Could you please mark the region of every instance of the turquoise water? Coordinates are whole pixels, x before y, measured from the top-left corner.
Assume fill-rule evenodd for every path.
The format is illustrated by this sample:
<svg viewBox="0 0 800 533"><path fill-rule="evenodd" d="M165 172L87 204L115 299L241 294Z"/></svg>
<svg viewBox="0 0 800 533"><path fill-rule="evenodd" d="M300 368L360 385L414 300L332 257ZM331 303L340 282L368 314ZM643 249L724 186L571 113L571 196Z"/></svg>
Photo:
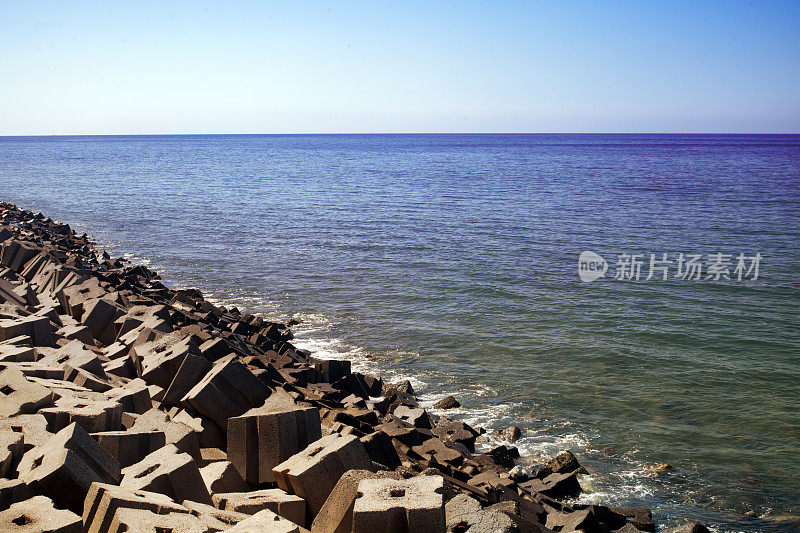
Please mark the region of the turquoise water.
<svg viewBox="0 0 800 533"><path fill-rule="evenodd" d="M516 422L526 429L519 448L528 456L550 455L566 447L578 454L592 471L583 500L653 507L657 518L670 525L690 516L729 530L792 530L800 514L800 295L798 249L800 242L800 136L652 135L351 135L345 136L195 136L0 138L0 199L49 214L95 236L103 247L154 267L172 284L197 286L210 298L274 316L302 318L297 344L329 357L348 357L360 367L394 378L412 377L426 403L452 393L462 401L461 417L497 430ZM719 253L735 256L761 254L758 280L675 280L646 280L650 256ZM586 250L598 253L611 264L606 277L588 284L578 278L578 255ZM611 279L619 253L644 254L641 281ZM674 468L664 476L653 473L653 466L669 462Z"/></svg>

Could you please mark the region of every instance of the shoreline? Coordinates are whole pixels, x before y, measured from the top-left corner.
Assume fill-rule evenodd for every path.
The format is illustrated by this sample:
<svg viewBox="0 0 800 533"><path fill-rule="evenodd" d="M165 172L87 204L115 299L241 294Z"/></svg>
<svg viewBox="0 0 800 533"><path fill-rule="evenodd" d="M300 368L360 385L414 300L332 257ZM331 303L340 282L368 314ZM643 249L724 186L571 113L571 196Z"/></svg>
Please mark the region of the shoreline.
<svg viewBox="0 0 800 533"><path fill-rule="evenodd" d="M197 448L182 442L168 459L187 454L200 473L208 467L223 468L227 477L241 476L247 493L266 488L303 498L303 517L293 513L294 525L312 528L331 496L348 493L337 483L342 476L328 479L325 497L310 497L300 478L250 479L252 449L239 461L232 461L231 420L270 403L274 412L316 410L324 440L346 440L369 457L353 469L394 472L397 483L422 483L429 476L442 477L441 515L446 519L508 521L508 531L567 531L580 526L588 530L654 531L649 509L563 503L580 491L580 465L572 454L561 454L539 469L515 468L514 448L496 447L483 454L475 446L486 432L421 409L409 383L384 384L380 378L350 371L350 363L319 360L292 345L291 323L283 324L209 303L196 289L169 289L147 267L129 267L94 248L86 235L78 236L68 226L0 202L0 239L3 247L0 277L5 280L4 328L24 334L0 340L0 367L25 387L50 390L35 406L14 404L4 416L36 418L40 425L9 454L10 489L0 484L3 505L23 505L36 493L51 497L56 507L80 511L80 506L39 478L33 455L48 447L53 433L93 434L100 445L110 431L135 434L139 417L165 414L172 418L158 421L147 431L168 435L166 429L180 423L196 436ZM151 456L169 449L168 440L116 475L98 475L97 480L134 488L135 468ZM255 391L214 378L227 368L234 368ZM181 505L178 487L158 490ZM186 513L202 521L214 514L206 508ZM313 440L296 445L285 462L300 454ZM223 414L207 395L232 404ZM145 406L116 401L134 397ZM91 487L77 487L87 494L92 497ZM63 466L55 471L70 478ZM159 487L156 482L136 489ZM215 501L220 512L229 510ZM208 498L215 496L207 486Z"/></svg>

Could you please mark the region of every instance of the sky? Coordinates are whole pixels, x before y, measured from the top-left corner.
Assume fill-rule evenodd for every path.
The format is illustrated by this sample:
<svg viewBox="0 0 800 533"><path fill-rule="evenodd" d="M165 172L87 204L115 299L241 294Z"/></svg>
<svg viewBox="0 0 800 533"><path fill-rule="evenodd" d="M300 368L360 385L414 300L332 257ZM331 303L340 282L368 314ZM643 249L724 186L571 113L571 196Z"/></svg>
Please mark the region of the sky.
<svg viewBox="0 0 800 533"><path fill-rule="evenodd" d="M511 2L381 1L324 2L34 1L0 0L0 135L230 133L555 132L665 132L800 133L800 1L759 1Z"/></svg>

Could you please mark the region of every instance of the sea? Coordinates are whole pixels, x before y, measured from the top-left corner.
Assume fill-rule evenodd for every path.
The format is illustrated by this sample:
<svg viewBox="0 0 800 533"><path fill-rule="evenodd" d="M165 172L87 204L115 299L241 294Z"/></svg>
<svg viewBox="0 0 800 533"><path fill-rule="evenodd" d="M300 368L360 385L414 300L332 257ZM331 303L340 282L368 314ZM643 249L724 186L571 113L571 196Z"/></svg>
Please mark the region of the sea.
<svg viewBox="0 0 800 533"><path fill-rule="evenodd" d="M294 343L321 358L350 359L355 370L382 375L386 381L409 379L426 407L452 393L463 405L447 414L494 431L518 424L524 436L515 444L532 465L570 449L588 469L579 501L619 506L649 506L664 527L696 519L720 531L798 531L800 520L800 135L504 134L423 134L419 135L217 135L0 137L0 199L42 213L91 235L101 249L156 270L171 286L199 288L210 301L279 320L299 319Z"/></svg>

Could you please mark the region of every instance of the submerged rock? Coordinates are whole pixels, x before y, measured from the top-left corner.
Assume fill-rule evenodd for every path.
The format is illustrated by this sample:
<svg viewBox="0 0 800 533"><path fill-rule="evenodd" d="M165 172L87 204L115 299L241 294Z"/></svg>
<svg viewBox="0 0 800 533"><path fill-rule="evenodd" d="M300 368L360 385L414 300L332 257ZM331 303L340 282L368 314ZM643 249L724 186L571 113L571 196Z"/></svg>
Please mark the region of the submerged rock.
<svg viewBox="0 0 800 533"><path fill-rule="evenodd" d="M433 406L434 409L451 409L460 407L462 405L451 395L436 402Z"/></svg>

